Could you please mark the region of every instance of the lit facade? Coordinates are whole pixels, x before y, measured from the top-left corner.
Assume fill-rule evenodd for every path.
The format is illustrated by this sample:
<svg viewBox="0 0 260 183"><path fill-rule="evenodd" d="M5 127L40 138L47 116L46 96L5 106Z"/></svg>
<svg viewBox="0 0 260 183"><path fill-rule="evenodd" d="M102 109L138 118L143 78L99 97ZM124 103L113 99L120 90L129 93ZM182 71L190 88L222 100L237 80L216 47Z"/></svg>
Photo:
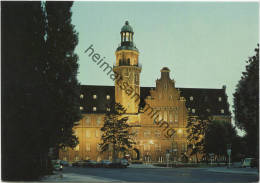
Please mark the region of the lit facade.
<svg viewBox="0 0 260 183"><path fill-rule="evenodd" d="M60 159L71 161L90 159L98 161L102 159L112 159L112 154L111 150L102 154L98 145L101 141L101 129L105 113L110 110L107 105L113 102L119 102L125 107L128 118L128 123L132 125L132 129L136 134L135 138L136 144L128 153L132 160L137 160L157 162L166 162L166 153L170 153L170 160L181 161L182 155L187 153L186 127L188 114L194 116L198 116L204 112L208 112L213 119L231 121L231 115L224 86L220 89L179 88L175 88L175 81L170 78L170 71L167 67L161 68L161 78L156 80L156 87L140 87L140 75L142 69L139 62L139 52L134 43L134 33L132 28L127 21L120 31L121 39L121 43L116 52L116 63L113 68L113 71L123 77L119 81L115 79L115 86L104 86L82 85L80 97L81 103L80 107L83 117L74 128L75 133L79 140L79 145L73 149L64 149L59 152ZM156 124L159 119L167 122L167 124ZM174 129L175 133L172 137L171 135Z"/></svg>

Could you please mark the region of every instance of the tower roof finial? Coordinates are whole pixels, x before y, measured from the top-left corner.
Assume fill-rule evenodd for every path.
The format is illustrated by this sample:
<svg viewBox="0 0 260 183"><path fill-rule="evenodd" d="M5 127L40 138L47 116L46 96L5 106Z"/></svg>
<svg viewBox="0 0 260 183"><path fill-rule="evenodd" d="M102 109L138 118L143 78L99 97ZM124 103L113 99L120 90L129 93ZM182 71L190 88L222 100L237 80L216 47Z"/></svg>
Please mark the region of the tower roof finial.
<svg viewBox="0 0 260 183"><path fill-rule="evenodd" d="M128 21L126 19L125 24L121 29L121 32L132 32L133 34L133 28L130 26Z"/></svg>

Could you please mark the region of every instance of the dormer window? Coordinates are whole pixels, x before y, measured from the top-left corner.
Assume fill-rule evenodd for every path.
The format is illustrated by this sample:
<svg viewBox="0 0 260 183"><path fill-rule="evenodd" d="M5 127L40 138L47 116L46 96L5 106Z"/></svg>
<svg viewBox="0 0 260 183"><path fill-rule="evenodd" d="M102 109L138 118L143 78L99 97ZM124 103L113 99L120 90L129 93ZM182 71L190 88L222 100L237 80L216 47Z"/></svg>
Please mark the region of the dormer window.
<svg viewBox="0 0 260 183"><path fill-rule="evenodd" d="M84 97L84 95L82 93L80 96L80 99L83 99Z"/></svg>
<svg viewBox="0 0 260 183"><path fill-rule="evenodd" d="M109 100L110 100L110 95L106 95L106 99Z"/></svg>
<svg viewBox="0 0 260 183"><path fill-rule="evenodd" d="M193 101L193 96L190 96L190 101Z"/></svg>
<svg viewBox="0 0 260 183"><path fill-rule="evenodd" d="M222 97L218 97L218 101L221 102L222 101Z"/></svg>
<svg viewBox="0 0 260 183"><path fill-rule="evenodd" d="M93 96L93 99L97 99L97 95L95 93Z"/></svg>
<svg viewBox="0 0 260 183"><path fill-rule="evenodd" d="M98 109L95 107L93 107L93 111L96 111Z"/></svg>

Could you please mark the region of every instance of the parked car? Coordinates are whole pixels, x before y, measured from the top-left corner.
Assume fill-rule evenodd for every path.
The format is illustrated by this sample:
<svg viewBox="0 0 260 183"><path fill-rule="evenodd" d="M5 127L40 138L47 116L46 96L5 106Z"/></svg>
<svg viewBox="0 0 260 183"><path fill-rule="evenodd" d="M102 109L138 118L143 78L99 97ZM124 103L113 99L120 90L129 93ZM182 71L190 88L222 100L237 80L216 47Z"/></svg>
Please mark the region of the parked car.
<svg viewBox="0 0 260 183"><path fill-rule="evenodd" d="M61 165L65 166L69 166L69 163L66 161L62 160L60 161Z"/></svg>
<svg viewBox="0 0 260 183"><path fill-rule="evenodd" d="M63 170L63 166L60 162L60 160L52 160L52 163L54 170L61 171Z"/></svg>
<svg viewBox="0 0 260 183"><path fill-rule="evenodd" d="M72 163L72 166L75 167L80 167L84 166L85 162L81 160L77 161L76 161Z"/></svg>
<svg viewBox="0 0 260 183"><path fill-rule="evenodd" d="M242 167L246 168L247 167L251 167L251 163L252 163L254 158L245 158L242 163Z"/></svg>
<svg viewBox="0 0 260 183"><path fill-rule="evenodd" d="M251 167L255 167L254 168L259 166L259 160L255 158L254 157L251 161L251 165L250 163Z"/></svg>
<svg viewBox="0 0 260 183"><path fill-rule="evenodd" d="M82 166L87 167L98 167L98 163L96 161L92 160L85 160L84 163L84 165Z"/></svg>
<svg viewBox="0 0 260 183"><path fill-rule="evenodd" d="M101 160L99 163L101 167L105 167L105 168L109 167L112 162L108 160Z"/></svg>
<svg viewBox="0 0 260 183"><path fill-rule="evenodd" d="M116 159L116 161L110 164L109 167L114 168L127 168L127 166L129 166L128 160L124 159Z"/></svg>

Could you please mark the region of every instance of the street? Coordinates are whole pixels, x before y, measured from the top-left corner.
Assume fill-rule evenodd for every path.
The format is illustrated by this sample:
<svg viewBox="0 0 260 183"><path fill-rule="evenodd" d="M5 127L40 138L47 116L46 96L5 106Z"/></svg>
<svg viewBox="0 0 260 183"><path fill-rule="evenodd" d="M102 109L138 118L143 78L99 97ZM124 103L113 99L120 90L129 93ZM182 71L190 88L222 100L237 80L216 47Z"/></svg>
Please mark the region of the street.
<svg viewBox="0 0 260 183"><path fill-rule="evenodd" d="M232 182L236 183L253 182L258 182L258 175L250 170L247 172L242 173L238 173L216 172L223 169L205 168L132 168L130 167L125 169L107 168L85 168L65 167L62 173L64 178L57 179L53 181L74 181L97 182L179 182L190 183L194 182L199 183L213 183Z"/></svg>

